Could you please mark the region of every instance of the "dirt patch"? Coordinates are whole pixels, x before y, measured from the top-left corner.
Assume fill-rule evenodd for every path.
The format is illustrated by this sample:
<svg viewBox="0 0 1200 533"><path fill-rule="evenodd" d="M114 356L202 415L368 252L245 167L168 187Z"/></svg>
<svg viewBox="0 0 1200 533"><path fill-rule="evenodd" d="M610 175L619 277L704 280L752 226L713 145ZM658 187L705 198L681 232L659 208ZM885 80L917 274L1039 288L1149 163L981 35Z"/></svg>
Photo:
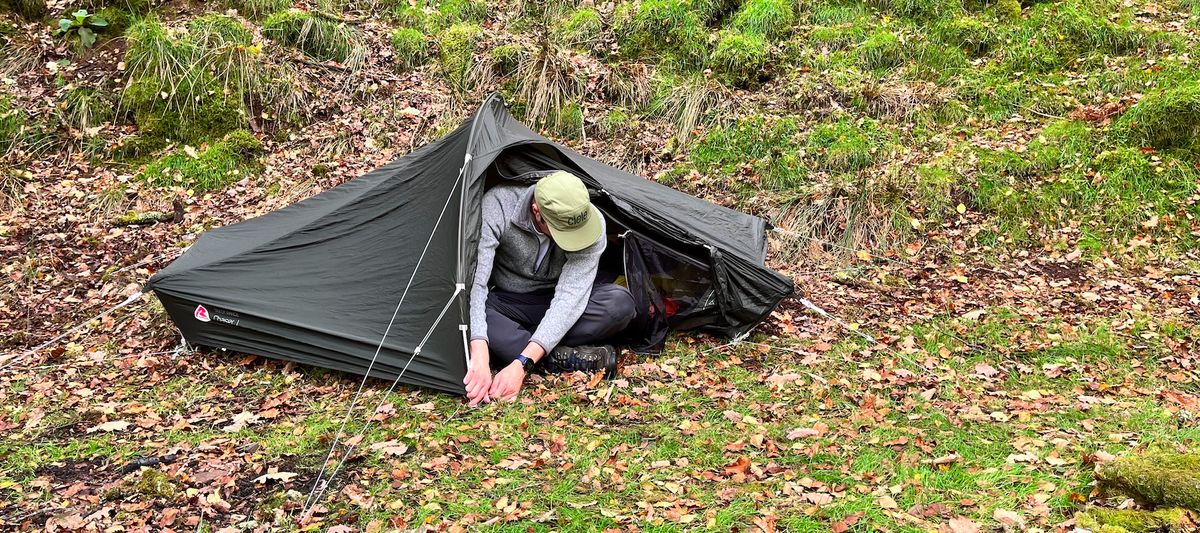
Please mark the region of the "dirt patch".
<svg viewBox="0 0 1200 533"><path fill-rule="evenodd" d="M1050 280L1069 280L1074 283L1078 283L1087 279L1087 272L1085 268L1077 263L1042 263L1037 265L1038 270Z"/></svg>
<svg viewBox="0 0 1200 533"><path fill-rule="evenodd" d="M35 470L35 474L40 477L49 477L52 484L72 484L76 482L82 482L99 486L98 479L110 477L111 474L103 472L107 463L97 458L89 458L80 460L72 460L45 465Z"/></svg>

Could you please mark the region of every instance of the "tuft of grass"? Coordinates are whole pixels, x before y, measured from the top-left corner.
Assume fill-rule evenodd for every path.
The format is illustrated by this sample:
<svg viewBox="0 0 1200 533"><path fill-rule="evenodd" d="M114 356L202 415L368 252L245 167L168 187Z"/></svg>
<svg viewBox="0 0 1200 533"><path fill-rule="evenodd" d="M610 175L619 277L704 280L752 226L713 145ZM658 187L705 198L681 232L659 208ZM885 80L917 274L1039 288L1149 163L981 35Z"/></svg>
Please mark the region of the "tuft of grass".
<svg viewBox="0 0 1200 533"><path fill-rule="evenodd" d="M864 67L871 70L886 69L901 65L905 60L905 53L904 46L897 35L887 30L880 30L868 37L859 47L860 58Z"/></svg>
<svg viewBox="0 0 1200 533"><path fill-rule="evenodd" d="M488 18L488 4L481 0L443 0L438 4L437 9L428 15L426 22L428 31L440 31L456 24L465 22L480 23Z"/></svg>
<svg viewBox="0 0 1200 533"><path fill-rule="evenodd" d="M596 40L602 30L602 20L596 9L584 7L573 11L569 16L562 18L555 28L555 33L558 39L565 45L571 47L590 44Z"/></svg>
<svg viewBox="0 0 1200 533"><path fill-rule="evenodd" d="M8 96L0 92L0 156L8 156L14 159L38 157L55 147L58 142L52 131L34 117L30 116L26 110L14 105Z"/></svg>
<svg viewBox="0 0 1200 533"><path fill-rule="evenodd" d="M207 14L188 21L187 25L189 40L202 48L213 49L228 47L249 46L253 40L253 35L240 20L234 17L220 14Z"/></svg>
<svg viewBox="0 0 1200 533"><path fill-rule="evenodd" d="M412 69L425 63L429 57L429 43L425 34L419 30L411 28L400 28L392 31L391 38L394 53L398 66L407 69Z"/></svg>
<svg viewBox="0 0 1200 533"><path fill-rule="evenodd" d="M150 164L140 173L139 178L151 185L162 187L178 186L202 193L218 189L233 182L249 176L261 170L261 163L257 160L263 151L262 143L248 131L238 129L199 152L185 149L174 152Z"/></svg>
<svg viewBox="0 0 1200 533"><path fill-rule="evenodd" d="M235 9L241 15L251 20L260 21L272 14L286 10L292 6L292 0L223 0L223 4L230 9Z"/></svg>
<svg viewBox="0 0 1200 533"><path fill-rule="evenodd" d="M758 34L750 34L733 31L724 31L720 37L710 59L715 69L724 74L732 84L742 87L756 86L764 77L769 57L769 50L767 40Z"/></svg>
<svg viewBox="0 0 1200 533"><path fill-rule="evenodd" d="M468 73L473 61L476 47L483 34L482 28L477 23L461 22L446 28L439 36L439 63L443 76L448 82L453 90L460 94L466 93L470 89L468 82Z"/></svg>
<svg viewBox="0 0 1200 533"><path fill-rule="evenodd" d="M651 115L668 120L675 125L675 139L681 143L687 143L696 133L696 129L703 125L706 116L712 118L720 103L722 94L726 92L725 87L712 78L701 73L682 72L677 74L660 69L651 79L651 100L648 108Z"/></svg>
<svg viewBox="0 0 1200 533"><path fill-rule="evenodd" d="M838 25L862 21L871 15L868 9L863 3L820 3L813 8L811 15L812 23L818 25Z"/></svg>
<svg viewBox="0 0 1200 533"><path fill-rule="evenodd" d="M88 87L68 86L58 106L58 116L60 123L69 128L82 132L98 127L114 118L114 100L111 95L101 90Z"/></svg>
<svg viewBox="0 0 1200 533"><path fill-rule="evenodd" d="M1192 82L1159 90L1146 96L1123 114L1114 126L1114 134L1123 144L1140 147L1146 146L1161 149L1182 149L1200 153L1200 144L1197 140L1200 135L1200 82Z"/></svg>
<svg viewBox="0 0 1200 533"><path fill-rule="evenodd" d="M851 172L867 168L876 162L889 137L876 120L868 119L856 121L844 118L833 122L819 125L809 134L805 142L806 151L813 161L815 167L832 173Z"/></svg>
<svg viewBox="0 0 1200 533"><path fill-rule="evenodd" d="M569 129L580 131L582 127L582 118L578 128L574 128L574 116L561 112L570 109L568 105L581 99L586 87L586 79L571 60L569 52L547 38L542 38L537 49L522 55L513 80L517 100L526 121L537 127L558 131Z"/></svg>
<svg viewBox="0 0 1200 533"><path fill-rule="evenodd" d="M335 61L354 68L360 64L365 54L361 40L355 31L342 22L328 19L318 14L294 9L269 15L262 25L264 36L288 46L296 47L312 58L319 61Z"/></svg>
<svg viewBox="0 0 1200 533"><path fill-rule="evenodd" d="M0 12L10 12L18 15L27 20L32 21L39 20L47 15L47 3L43 0L0 0Z"/></svg>
<svg viewBox="0 0 1200 533"><path fill-rule="evenodd" d="M788 0L747 0L738 10L733 17L732 28L744 34L760 35L768 39L775 40L790 34L796 22L796 15L794 3Z"/></svg>

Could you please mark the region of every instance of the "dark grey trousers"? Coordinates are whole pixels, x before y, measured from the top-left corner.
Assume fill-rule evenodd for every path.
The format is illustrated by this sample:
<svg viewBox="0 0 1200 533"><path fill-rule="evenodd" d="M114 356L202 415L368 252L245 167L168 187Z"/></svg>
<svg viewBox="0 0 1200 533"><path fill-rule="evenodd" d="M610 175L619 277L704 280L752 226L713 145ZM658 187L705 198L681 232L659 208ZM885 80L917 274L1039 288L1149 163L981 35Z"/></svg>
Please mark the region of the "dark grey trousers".
<svg viewBox="0 0 1200 533"><path fill-rule="evenodd" d="M533 293L517 293L501 291L493 288L486 302L486 315L492 367L503 368L513 361L529 343L533 333L549 308L554 291L541 291ZM558 344L566 346L574 346L599 343L621 332L635 316L636 308L632 297L626 288L613 284L595 284L584 312Z"/></svg>

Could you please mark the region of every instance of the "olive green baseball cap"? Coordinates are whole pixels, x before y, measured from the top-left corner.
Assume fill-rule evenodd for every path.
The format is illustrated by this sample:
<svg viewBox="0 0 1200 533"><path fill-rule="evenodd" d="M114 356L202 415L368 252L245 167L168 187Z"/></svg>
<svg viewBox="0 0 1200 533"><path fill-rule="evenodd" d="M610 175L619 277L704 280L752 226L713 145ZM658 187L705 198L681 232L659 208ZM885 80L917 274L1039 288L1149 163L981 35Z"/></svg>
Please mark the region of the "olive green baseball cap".
<svg viewBox="0 0 1200 533"><path fill-rule="evenodd" d="M550 230L553 241L564 251L572 252L584 249L596 242L601 236L603 229L600 212L591 204L588 192L582 181L573 174L563 171L556 171L540 179L535 186L534 197L540 212Z"/></svg>

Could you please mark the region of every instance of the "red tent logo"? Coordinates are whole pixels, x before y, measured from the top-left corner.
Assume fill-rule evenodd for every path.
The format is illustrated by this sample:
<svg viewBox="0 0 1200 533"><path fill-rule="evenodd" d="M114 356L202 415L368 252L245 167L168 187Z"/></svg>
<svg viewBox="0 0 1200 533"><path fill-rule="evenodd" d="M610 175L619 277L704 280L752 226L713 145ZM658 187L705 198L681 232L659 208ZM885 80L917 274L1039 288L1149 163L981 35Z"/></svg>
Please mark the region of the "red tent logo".
<svg viewBox="0 0 1200 533"><path fill-rule="evenodd" d="M205 322L209 322L210 318L208 310L202 305L198 305L194 312L194 317L198 320Z"/></svg>

